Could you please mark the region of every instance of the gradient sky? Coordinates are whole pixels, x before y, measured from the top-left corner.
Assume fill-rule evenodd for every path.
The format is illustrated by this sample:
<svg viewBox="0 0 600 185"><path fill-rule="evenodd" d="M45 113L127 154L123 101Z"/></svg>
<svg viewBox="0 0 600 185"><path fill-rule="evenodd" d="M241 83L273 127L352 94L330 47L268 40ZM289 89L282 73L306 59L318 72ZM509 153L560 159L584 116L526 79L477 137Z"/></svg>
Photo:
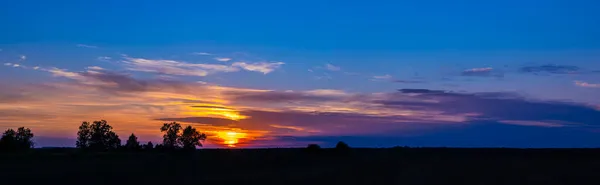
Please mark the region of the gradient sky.
<svg viewBox="0 0 600 185"><path fill-rule="evenodd" d="M169 1L149 3L144 1L59 1L24 0L0 2L0 129L30 127L36 135L37 146L73 146L78 126L82 121L107 120L124 141L132 131L143 141L161 141L161 123L173 121L195 126L209 135L207 147L292 147L315 143L331 147L340 139L356 147L423 146L498 147L600 147L600 11L600 2L592 0L514 0L492 1L461 0L379 1L341 1L310 0L293 2L283 1Z"/></svg>

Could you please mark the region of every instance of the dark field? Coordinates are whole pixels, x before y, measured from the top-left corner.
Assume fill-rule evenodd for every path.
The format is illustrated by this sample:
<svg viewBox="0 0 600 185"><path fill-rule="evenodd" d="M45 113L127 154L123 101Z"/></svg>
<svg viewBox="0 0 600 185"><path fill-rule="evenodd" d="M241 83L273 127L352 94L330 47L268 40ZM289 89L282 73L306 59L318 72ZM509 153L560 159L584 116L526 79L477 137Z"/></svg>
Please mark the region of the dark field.
<svg viewBox="0 0 600 185"><path fill-rule="evenodd" d="M70 184L145 184L149 185L186 184L347 184L451 184L462 185L473 184L484 185L505 184L509 185L532 184L548 185L561 184L569 185L600 184L600 149L472 149L428 148L395 148L393 149L353 149L349 151L340 151L333 149L310 151L303 149L249 149L241 150L205 149L190 153L140 152L83 153L73 149L39 149L23 153L8 153L0 154L0 184L5 185L36 184L55 184L59 185Z"/></svg>

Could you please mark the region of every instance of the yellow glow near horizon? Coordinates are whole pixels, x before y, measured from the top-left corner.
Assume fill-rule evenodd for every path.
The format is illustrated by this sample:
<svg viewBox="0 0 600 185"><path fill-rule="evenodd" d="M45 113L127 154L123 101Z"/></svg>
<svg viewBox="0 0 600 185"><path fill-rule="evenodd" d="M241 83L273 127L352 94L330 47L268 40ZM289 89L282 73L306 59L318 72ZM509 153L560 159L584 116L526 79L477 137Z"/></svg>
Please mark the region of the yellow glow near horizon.
<svg viewBox="0 0 600 185"><path fill-rule="evenodd" d="M236 143L237 145L240 141L238 140L246 138L247 134L246 133L231 131L223 131L217 133L217 137L223 140L223 144L227 145L229 147L236 147Z"/></svg>

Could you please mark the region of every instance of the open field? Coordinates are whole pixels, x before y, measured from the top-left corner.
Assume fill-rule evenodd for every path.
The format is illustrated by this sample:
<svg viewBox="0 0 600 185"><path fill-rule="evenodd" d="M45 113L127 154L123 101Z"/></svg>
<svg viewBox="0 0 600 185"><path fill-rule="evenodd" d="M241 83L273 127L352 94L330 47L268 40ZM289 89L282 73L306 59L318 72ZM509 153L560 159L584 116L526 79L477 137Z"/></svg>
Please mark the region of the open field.
<svg viewBox="0 0 600 185"><path fill-rule="evenodd" d="M596 149L465 149L443 148L394 148L392 149L353 149L349 151L340 151L333 149L310 151L303 149L241 149L237 150L217 149L205 149L190 153L136 152L83 153L73 149L38 149L24 153L8 153L0 154L0 184L114 184L144 184L148 185L185 184L336 184L455 184L459 185L476 184L488 185L501 184L519 185L524 184L552 185L557 184L577 185L586 184L600 184L600 150Z"/></svg>

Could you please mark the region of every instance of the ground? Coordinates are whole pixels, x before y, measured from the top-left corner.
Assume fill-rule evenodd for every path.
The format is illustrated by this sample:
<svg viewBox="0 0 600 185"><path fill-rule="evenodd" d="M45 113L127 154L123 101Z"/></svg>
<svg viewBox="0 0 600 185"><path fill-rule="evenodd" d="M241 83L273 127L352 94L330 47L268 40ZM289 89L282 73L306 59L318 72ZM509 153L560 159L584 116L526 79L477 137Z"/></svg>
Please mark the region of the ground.
<svg viewBox="0 0 600 185"><path fill-rule="evenodd" d="M0 184L76 184L80 185L107 184L136 184L153 185L178 184L276 184L280 185L303 184L401 184L405 185L420 184L453 184L460 185L477 184L486 185L505 184L510 185L533 184L547 185L562 184L570 185L593 184L600 184L600 149L468 149L446 148L393 148L391 149L354 149L343 151L332 149L314 150L296 149L205 149L192 152L123 152L87 153L72 149L38 149L26 152L0 154Z"/></svg>

